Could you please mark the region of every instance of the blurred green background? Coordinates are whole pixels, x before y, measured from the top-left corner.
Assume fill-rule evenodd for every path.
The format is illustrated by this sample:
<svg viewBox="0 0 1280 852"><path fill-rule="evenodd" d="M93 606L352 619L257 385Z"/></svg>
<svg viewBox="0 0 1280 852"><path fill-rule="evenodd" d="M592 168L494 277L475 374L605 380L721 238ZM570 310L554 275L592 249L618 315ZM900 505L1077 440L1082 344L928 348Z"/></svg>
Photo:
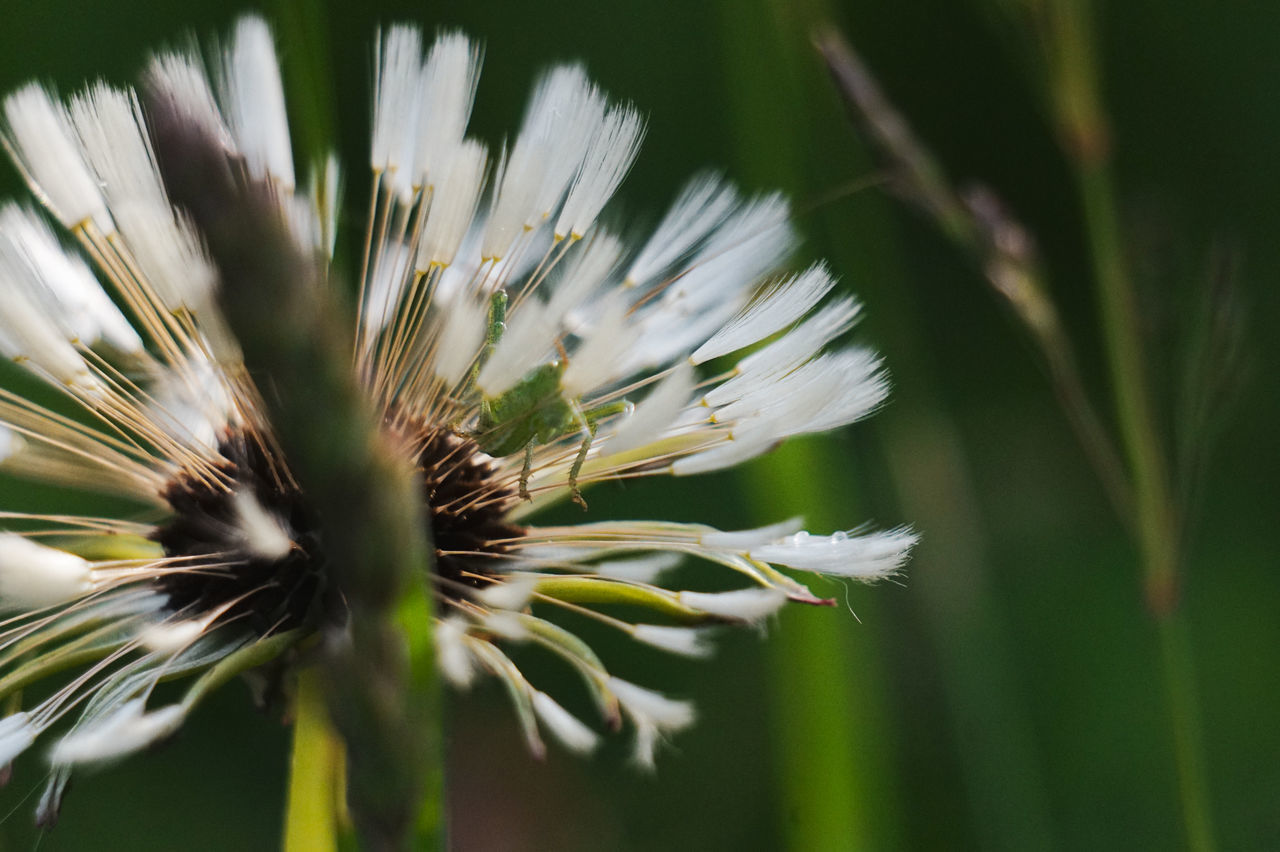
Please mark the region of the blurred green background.
<svg viewBox="0 0 1280 852"><path fill-rule="evenodd" d="M467 850L1184 848L1186 844L1156 627L1145 608L1135 549L1066 425L1034 344L975 267L926 220L880 189L837 190L876 171L806 37L823 20L842 29L954 180L988 183L1034 236L1089 391L1111 423L1110 395L1083 214L1036 66L1037 37L994 1L579 0L243 4L8 0L0 30L0 90L36 76L70 91L85 79L134 80L150 47L226 31L237 12L256 7L281 24L282 50L296 66L320 69L309 88L331 87L338 146L352 164L366 156L374 28L398 20L464 28L487 46L472 130L493 143L516 127L534 73L552 61L581 58L609 93L634 100L649 117L647 144L620 195L626 213L654 219L689 173L711 165L751 188L784 187L796 201L808 255L827 258L868 309L857 338L882 350L895 380L894 400L872 420L830 437L802 442L732 475L599 489L591 510L605 517L661 516L739 526L805 513L814 529L913 523L924 539L902 582L871 588L818 587L843 602L839 609L788 609L763 640L750 632L727 635L712 662L674 661L603 635L597 649L619 674L697 700L701 722L662 754L653 777L627 766L625 735L585 763L555 749L543 764L528 758L498 688L450 699L451 805L454 847ZM1280 585L1275 562L1280 499L1275 382L1280 295L1280 13L1272 3L1133 0L1098 6L1093 37L1112 134L1121 241L1136 285L1159 426L1167 449L1209 458L1188 514L1181 606L1195 677L1207 807L1221 849L1280 848ZM56 830L40 839L30 825L41 762L25 758L0 798L4 849L273 850L279 843L289 730L252 709L245 688L231 685L162 750L78 781ZM1200 355L1192 343L1204 321L1215 250L1238 259L1230 284L1243 305L1242 357L1222 379L1231 391L1194 430L1181 415ZM2 503L65 505L20 483L3 482ZM361 169L352 166L350 199L364 199ZM12 171L2 177L7 196L22 192Z"/></svg>

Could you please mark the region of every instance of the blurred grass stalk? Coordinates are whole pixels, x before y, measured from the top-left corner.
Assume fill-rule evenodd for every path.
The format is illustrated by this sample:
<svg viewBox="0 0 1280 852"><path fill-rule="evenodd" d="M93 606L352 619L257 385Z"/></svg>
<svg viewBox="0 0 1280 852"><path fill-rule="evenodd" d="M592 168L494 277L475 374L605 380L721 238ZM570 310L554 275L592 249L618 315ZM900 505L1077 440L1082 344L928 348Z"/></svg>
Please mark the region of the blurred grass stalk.
<svg viewBox="0 0 1280 852"><path fill-rule="evenodd" d="M905 303L900 259L881 208L864 202L859 223L841 222L834 259L846 270L857 270L869 281L859 289L875 289L874 316L886 339L879 341L898 380L893 401L885 411L888 461L907 518L926 534L910 572L941 662L944 691L975 833L984 848L1047 848L1050 836L1048 809L1029 725L1009 660L1002 620L984 585L981 526L957 430L936 393L913 311ZM891 722L877 638L830 612L787 610L769 648L784 845L793 850L878 849L904 845L914 814L901 810L891 744L899 738ZM817 179L830 185L831 175L806 173L808 138L817 109L805 113L805 93L821 86L803 79L811 30L830 13L822 0L800 3L769 0L754 4L728 3L723 14L731 93L771 91L769 104L757 97L736 107L737 137L747 142L737 153L749 176L796 192ZM835 439L813 439L788 447L752 468L752 492L767 513L825 505L807 521L824 529L842 524L853 498L846 473L833 459L843 455Z"/></svg>
<svg viewBox="0 0 1280 852"><path fill-rule="evenodd" d="M1193 661L1185 611L1180 605L1181 535L1177 500L1172 489L1160 433L1153 407L1134 288L1126 266L1111 172L1109 128L1101 102L1091 6L1088 0L1035 0L1031 10L1045 26L1049 88L1064 147L1075 171L1090 247L1120 433L1133 481L1135 519L1147 605L1158 626L1163 671L1172 723L1180 796L1188 844L1195 850L1212 850L1215 846L1200 733Z"/></svg>
<svg viewBox="0 0 1280 852"><path fill-rule="evenodd" d="M806 852L892 848L900 845L895 833L903 821L897 806L888 715L874 640L851 641L849 616L834 610L795 611L787 608L766 650L770 681L770 733L779 803L778 824L783 848ZM800 135L805 124L798 87L793 82L767 104L752 96L760 89L796 77L796 46L788 31L775 29L775 0L720 0L720 21L734 136L744 141L732 152L741 175L795 192L804 186ZM760 521L801 507L832 506L806 518L811 525L840 524L852 500L847 481L831 462L835 443L828 438L811 438L802 444L791 444L754 465L746 475L750 504L759 507Z"/></svg>
<svg viewBox="0 0 1280 852"><path fill-rule="evenodd" d="M1048 91L1063 146L1076 173L1088 239L1125 464L1084 391L1069 338L1063 330L1028 237L988 190L958 195L847 45L833 33L823 34L818 43L855 119L888 157L897 192L927 214L947 236L978 263L997 292L1004 296L1039 346L1064 409L1117 510L1139 546L1146 603L1157 624L1187 841L1196 851L1214 848L1200 743L1192 661L1184 614L1178 605L1180 548L1178 513L1152 406L1134 290L1126 269L1110 170L1109 132L1100 102L1090 11L1086 0L1015 0L1039 27L1048 73Z"/></svg>

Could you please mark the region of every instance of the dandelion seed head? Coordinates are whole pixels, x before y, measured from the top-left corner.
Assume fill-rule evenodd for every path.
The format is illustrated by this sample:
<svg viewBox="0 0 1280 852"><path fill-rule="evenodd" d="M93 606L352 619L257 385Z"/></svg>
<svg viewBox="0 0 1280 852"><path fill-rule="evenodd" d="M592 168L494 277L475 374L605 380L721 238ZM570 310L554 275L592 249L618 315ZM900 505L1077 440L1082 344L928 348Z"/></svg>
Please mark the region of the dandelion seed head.
<svg viewBox="0 0 1280 852"><path fill-rule="evenodd" d="M746 196L710 171L689 180L649 237L632 243L598 224L641 150L643 109L609 97L578 64L556 66L536 80L518 134L497 146L468 135L483 51L467 35L447 31L431 42L415 28L395 25L377 37L368 184L365 219L351 228L338 220L336 156L310 171L294 160L273 37L265 21L243 18L212 63L183 50L152 58L139 91L98 82L67 99L33 83L4 99L4 140L45 214L18 203L0 206L0 351L58 390L56 404L0 393L0 463L8 474L129 499L111 517L6 512L14 527L0 533L0 604L12 617L0 626L0 674L15 684L94 636L84 676L0 720L0 765L48 735L52 774L38 811L54 816L75 766L116 760L170 737L205 695L200 678L239 660L281 655L352 617L334 581L336 573L323 532L347 519L319 517L280 446L259 388L219 307L229 271L207 253L199 205L264 204L319 288L344 286L330 262L337 233L360 233L357 314L352 320L351 365L396 458L415 479L421 522L434 550L430 577L437 666L460 689L488 676L504 682L530 750L542 754L544 732L576 754L592 752L600 738L592 726L631 723L637 763L652 766L659 743L694 723L693 705L614 672L558 615L588 616L651 652L701 658L713 653L715 627L760 624L789 601L827 605L803 584L807 572L874 581L899 571L916 537L905 529L806 536L797 519L736 532L664 520L611 520L594 508L582 523L544 524L540 511L603 482L662 475L689 476L746 462L793 437L840 427L874 412L889 390L880 359L866 348L831 349L860 311L821 263L795 275L784 270L798 240L781 195ZM599 719L578 718L532 680L507 651L516 644L569 661L594 699ZM152 690L163 679L188 684L180 704L151 707ZM678 563L699 579L696 591L668 584ZM177 176L167 164L196 159L204 173Z"/></svg>

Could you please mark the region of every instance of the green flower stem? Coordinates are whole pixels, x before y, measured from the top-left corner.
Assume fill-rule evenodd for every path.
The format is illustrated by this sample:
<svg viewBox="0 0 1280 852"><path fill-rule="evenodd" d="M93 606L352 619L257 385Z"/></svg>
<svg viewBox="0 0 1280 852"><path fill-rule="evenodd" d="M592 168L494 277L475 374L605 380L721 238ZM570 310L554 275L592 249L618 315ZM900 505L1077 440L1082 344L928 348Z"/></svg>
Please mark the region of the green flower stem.
<svg viewBox="0 0 1280 852"><path fill-rule="evenodd" d="M440 696L431 653L432 612L427 590L430 562L424 509L413 472L383 430L373 403L350 369L354 316L316 258L302 255L269 192L232 167L220 146L162 97L151 93L147 105L157 157L171 198L190 215L220 273L222 310L241 346L245 368L261 392L268 420L291 471L316 511L325 548L327 580L335 584L344 608L328 622L321 673L330 714L346 745L348 774L347 797L364 847L373 850L440 847L444 821Z"/></svg>
<svg viewBox="0 0 1280 852"><path fill-rule="evenodd" d="M329 719L318 672L312 668L299 672L294 709L293 747L290 762L283 852L333 852L338 849L337 808L342 796L342 756L341 745Z"/></svg>
<svg viewBox="0 0 1280 852"><path fill-rule="evenodd" d="M1179 605L1180 532L1177 511L1151 397L1135 294L1125 263L1110 166L1109 133L1099 93L1097 64L1092 39L1091 11L1087 0L1056 0L1047 7L1050 38L1050 88L1066 148L1074 166L1086 224L1119 429L1132 477L1137 535L1147 605L1157 623L1163 672L1172 725L1180 795L1188 844L1194 850L1213 850L1215 843L1201 746L1193 661L1184 612Z"/></svg>

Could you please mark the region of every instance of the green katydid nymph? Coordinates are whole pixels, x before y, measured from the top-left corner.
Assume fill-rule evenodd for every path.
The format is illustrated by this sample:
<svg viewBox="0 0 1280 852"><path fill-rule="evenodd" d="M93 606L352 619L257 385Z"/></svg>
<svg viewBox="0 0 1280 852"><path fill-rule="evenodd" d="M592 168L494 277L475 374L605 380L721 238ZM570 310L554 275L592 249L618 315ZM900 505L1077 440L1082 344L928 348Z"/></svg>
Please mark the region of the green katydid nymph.
<svg viewBox="0 0 1280 852"><path fill-rule="evenodd" d="M587 505L578 486L577 479L595 436L598 423L605 418L626 411L631 403L621 400L584 408L580 399L568 396L562 381L568 361L562 357L535 367L509 388L493 397L483 396L478 419L472 437L483 451L493 456L502 457L524 452L524 461L519 482L519 496L527 501L531 499L528 488L535 445L548 443L577 432L583 439L569 473L569 485L573 501L585 510ZM473 375L473 380L504 334L508 299L505 290L498 289L490 298L485 345Z"/></svg>

